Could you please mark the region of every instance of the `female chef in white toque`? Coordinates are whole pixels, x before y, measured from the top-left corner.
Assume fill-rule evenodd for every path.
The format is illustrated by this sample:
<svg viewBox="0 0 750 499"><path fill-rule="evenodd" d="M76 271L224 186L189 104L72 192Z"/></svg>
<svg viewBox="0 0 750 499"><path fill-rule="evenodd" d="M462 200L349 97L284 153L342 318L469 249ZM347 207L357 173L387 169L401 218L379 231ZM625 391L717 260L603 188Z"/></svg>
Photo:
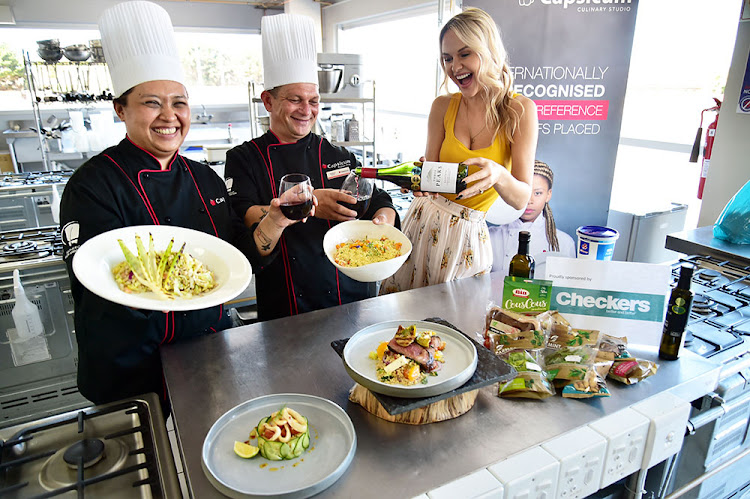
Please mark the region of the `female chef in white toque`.
<svg viewBox="0 0 750 499"><path fill-rule="evenodd" d="M170 225L195 229L218 237L236 246L257 266L261 261L252 233L231 210L224 181L207 166L179 156L179 149L189 130L191 113L170 17L164 9L150 2L134 1L119 4L105 11L99 22L103 48L114 86L114 110L126 126L127 135L119 144L90 159L75 172L65 188L61 203L61 225L63 229L64 259L68 268L75 307L75 323L79 354L78 385L83 396L98 404L155 391L168 412L169 406L159 355L159 345L213 332L232 326L224 306L182 313L137 310L104 300L81 285L72 271L73 256L80 245L96 235L117 228L136 225ZM285 219L276 204L268 219L277 218L282 225Z"/></svg>

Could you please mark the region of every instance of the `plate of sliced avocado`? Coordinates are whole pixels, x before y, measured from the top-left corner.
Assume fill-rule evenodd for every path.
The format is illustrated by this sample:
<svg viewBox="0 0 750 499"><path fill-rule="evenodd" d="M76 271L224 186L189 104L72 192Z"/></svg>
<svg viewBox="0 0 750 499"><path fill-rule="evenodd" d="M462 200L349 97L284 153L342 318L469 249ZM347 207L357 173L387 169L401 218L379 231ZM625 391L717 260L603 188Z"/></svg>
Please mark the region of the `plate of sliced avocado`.
<svg viewBox="0 0 750 499"><path fill-rule="evenodd" d="M332 485L347 469L356 452L356 435L352 422L344 410L332 401L311 395L286 393L263 396L247 401L229 410L216 421L207 434L202 449L202 469L214 487L226 496L240 498L255 497L304 498L318 493Z"/></svg>

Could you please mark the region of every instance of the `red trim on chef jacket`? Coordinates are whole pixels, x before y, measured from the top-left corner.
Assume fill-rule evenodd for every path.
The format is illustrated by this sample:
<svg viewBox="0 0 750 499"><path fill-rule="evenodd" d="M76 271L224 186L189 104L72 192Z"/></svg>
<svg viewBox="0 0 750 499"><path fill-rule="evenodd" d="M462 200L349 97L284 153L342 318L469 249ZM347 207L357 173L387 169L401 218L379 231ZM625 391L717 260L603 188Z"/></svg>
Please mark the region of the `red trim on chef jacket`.
<svg viewBox="0 0 750 499"><path fill-rule="evenodd" d="M167 337L169 333L169 319L170 315L169 312L165 312L165 330L164 335L162 339L159 344L159 345L163 345L167 339Z"/></svg>
<svg viewBox="0 0 750 499"><path fill-rule="evenodd" d="M193 175L192 171L189 167L186 161L180 156L185 167L190 174L203 205L210 220L215 233L216 237L219 237L216 227L207 205L206 204L199 187Z"/></svg>
<svg viewBox="0 0 750 499"><path fill-rule="evenodd" d="M321 179L322 181L324 177L323 173L322 158L322 136L319 142L318 150L319 162L319 166ZM336 282L337 287L338 303L340 306L342 303L340 285L339 276L339 272L337 268L335 268ZM331 224L330 220L327 220L328 226L330 230Z"/></svg>
<svg viewBox="0 0 750 499"><path fill-rule="evenodd" d="M112 163L116 165L131 184L141 199L145 206L149 215L152 219L152 221L155 225L159 225L158 220L152 208L145 198L143 193L141 192L133 181L121 166L112 158L108 154L103 154L103 156L109 159Z"/></svg>
<svg viewBox="0 0 750 499"><path fill-rule="evenodd" d="M161 163L155 156L145 149L141 147L132 141L126 134L126 139L134 146L150 156L157 162L157 164L161 165ZM175 154L170 161L170 162L167 166L166 170L170 170L172 164L175 160L175 159L177 155L175 152Z"/></svg>
<svg viewBox="0 0 750 499"><path fill-rule="evenodd" d="M284 266L285 282L287 286L290 315L296 315L299 313L291 270L289 262L289 257L285 239L282 234L279 242L281 246L282 261ZM266 152L268 158L267 169L271 182L272 194L275 199L279 194L276 189L275 180L273 173L272 161L270 155L270 147L278 145L287 145L279 141L278 143L267 145ZM280 139L272 132L271 132L278 141Z"/></svg>

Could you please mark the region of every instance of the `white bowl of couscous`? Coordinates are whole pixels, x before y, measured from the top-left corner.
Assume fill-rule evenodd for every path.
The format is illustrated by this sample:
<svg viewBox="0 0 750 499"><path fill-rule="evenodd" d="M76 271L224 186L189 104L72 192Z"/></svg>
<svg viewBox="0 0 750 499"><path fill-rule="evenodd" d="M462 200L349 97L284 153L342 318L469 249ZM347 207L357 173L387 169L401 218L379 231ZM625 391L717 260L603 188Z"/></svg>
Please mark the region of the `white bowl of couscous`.
<svg viewBox="0 0 750 499"><path fill-rule="evenodd" d="M368 220L354 220L337 224L328 231L324 237L323 244L324 251L330 262L344 274L353 279L362 282L373 282L382 280L394 274L406 260L411 252L412 245L408 238L399 230L389 225L377 225ZM342 244L357 241L372 241L383 242L389 245L393 243L400 246L395 257L379 262L363 264L359 266L347 266L337 263L336 258L337 247ZM362 263L361 259L356 255L352 256L358 263Z"/></svg>

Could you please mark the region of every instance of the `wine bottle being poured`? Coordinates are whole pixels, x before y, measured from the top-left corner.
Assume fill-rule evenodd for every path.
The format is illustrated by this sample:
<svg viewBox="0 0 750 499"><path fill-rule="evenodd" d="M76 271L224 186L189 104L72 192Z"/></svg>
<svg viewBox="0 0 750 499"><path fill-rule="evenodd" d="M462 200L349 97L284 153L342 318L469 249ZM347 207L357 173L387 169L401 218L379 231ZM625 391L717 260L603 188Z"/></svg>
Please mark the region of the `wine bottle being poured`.
<svg viewBox="0 0 750 499"><path fill-rule="evenodd" d="M401 187L415 191L450 193L454 194L463 191L466 187L465 179L468 175L468 166L461 163L425 162L416 161L402 163L395 166L383 168L364 167L355 169L355 173L365 178L375 178L391 182Z"/></svg>

